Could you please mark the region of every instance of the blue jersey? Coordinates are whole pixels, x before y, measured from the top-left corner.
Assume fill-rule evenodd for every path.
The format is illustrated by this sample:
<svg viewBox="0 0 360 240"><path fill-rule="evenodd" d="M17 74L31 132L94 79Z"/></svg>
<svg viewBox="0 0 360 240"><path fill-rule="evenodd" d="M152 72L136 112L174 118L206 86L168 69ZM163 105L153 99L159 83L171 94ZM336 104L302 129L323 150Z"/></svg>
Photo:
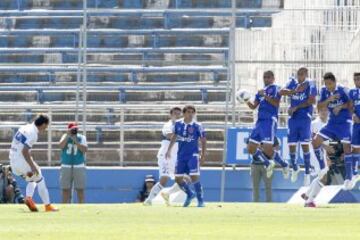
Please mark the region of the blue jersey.
<svg viewBox="0 0 360 240"><path fill-rule="evenodd" d="M349 97L352 102L353 102L354 108L354 112L356 115L356 116L360 118L360 88L354 88L356 89L351 89L349 93Z"/></svg>
<svg viewBox="0 0 360 240"><path fill-rule="evenodd" d="M185 160L192 157L195 154L199 154L199 139L205 137L205 133L204 129L201 124L195 121L193 121L190 123L185 123L183 119L181 119L176 122L174 126L174 131L173 131L176 135L177 136L178 148L178 160Z"/></svg>
<svg viewBox="0 0 360 240"><path fill-rule="evenodd" d="M340 85L337 85L334 92L332 92L328 91L326 87L322 87L321 91L320 92L320 102L324 101L332 95L339 94L340 98L336 100L329 103L328 105L329 115L329 119L328 123L343 123L347 122L352 119L351 118L351 114L349 110L347 109L342 109L336 116L333 112L334 108L347 103L349 102L349 94L348 89Z"/></svg>
<svg viewBox="0 0 360 240"><path fill-rule="evenodd" d="M307 79L301 84L306 84L306 89L302 92L297 93L291 96L290 97L290 104L291 108L295 107L307 101L311 97L316 97L317 95L317 90L315 82L309 79ZM293 119L297 119L312 118L313 111L313 107L311 104L310 106L303 108L298 109L291 117ZM290 90L294 90L300 85L297 80L298 79L292 78L289 79L291 80L287 83L286 88Z"/></svg>
<svg viewBox="0 0 360 240"><path fill-rule="evenodd" d="M261 96L257 93L255 97L255 101L259 102L258 115L258 119L263 120L270 120L274 118L278 119L278 110L279 108L274 106L267 101L263 96ZM281 98L280 93L279 95L280 88L279 86L272 84L267 86L264 89L265 95L266 95L272 98L279 99Z"/></svg>

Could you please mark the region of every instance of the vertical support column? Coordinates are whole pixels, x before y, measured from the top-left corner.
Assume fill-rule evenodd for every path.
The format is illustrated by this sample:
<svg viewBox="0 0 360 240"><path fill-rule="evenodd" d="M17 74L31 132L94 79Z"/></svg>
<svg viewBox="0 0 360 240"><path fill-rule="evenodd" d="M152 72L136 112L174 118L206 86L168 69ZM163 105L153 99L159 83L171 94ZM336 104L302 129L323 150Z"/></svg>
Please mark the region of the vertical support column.
<svg viewBox="0 0 360 240"><path fill-rule="evenodd" d="M232 18L231 26L229 34L230 34L229 39L229 52L228 50L229 55L228 62L229 62L228 67L228 77L226 87L225 117L224 128L224 146L222 166L221 181L220 196L220 200L222 203L225 199L226 172L227 138L228 132L227 134L228 125L229 111L229 107L230 101L232 106L232 126L235 127L235 42L236 20L236 0L232 0L232 14L231 18ZM231 95L230 94L231 90Z"/></svg>
<svg viewBox="0 0 360 240"><path fill-rule="evenodd" d="M82 91L83 103L83 133L86 137L87 125L87 0L83 0L83 25L84 29L83 34L83 46L82 50L83 56L83 87Z"/></svg>
<svg viewBox="0 0 360 240"><path fill-rule="evenodd" d="M47 155L48 166L51 166L52 164L52 110L49 106L48 111L48 115L50 123L48 128L48 132L47 141L48 142Z"/></svg>
<svg viewBox="0 0 360 240"><path fill-rule="evenodd" d="M124 107L121 107L120 112L120 143L119 154L120 160L119 164L122 168L124 165L124 125L125 119L124 115L125 115L124 111Z"/></svg>
<svg viewBox="0 0 360 240"><path fill-rule="evenodd" d="M76 103L75 118L75 122L78 122L79 120L79 110L80 92L81 75L82 63L82 54L83 38L83 34L84 28L85 27L81 26L79 31L79 35L78 52L78 64L77 73L76 92Z"/></svg>

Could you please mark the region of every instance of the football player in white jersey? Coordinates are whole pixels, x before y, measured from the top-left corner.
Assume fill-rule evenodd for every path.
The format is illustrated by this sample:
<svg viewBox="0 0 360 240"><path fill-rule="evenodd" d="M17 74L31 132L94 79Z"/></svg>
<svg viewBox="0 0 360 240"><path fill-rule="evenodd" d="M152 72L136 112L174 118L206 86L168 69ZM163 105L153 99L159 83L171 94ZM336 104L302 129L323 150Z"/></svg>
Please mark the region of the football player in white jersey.
<svg viewBox="0 0 360 240"><path fill-rule="evenodd" d="M163 125L162 132L162 137L161 146L157 154L159 170L159 182L155 184L150 193L148 197L144 202L144 205L151 205L153 200L160 192L164 187L170 178L174 179L175 163L176 163L178 147L176 143L172 150L172 157L169 162L165 157L170 142L169 138L170 138L172 134L172 130L175 123L179 118L180 120L182 110L178 107L175 107L170 110L170 120ZM160 193L164 199L167 205L169 205L169 195L181 190L176 182L168 191Z"/></svg>
<svg viewBox="0 0 360 240"><path fill-rule="evenodd" d="M49 124L49 118L45 115L40 114L36 118L34 122L21 127L19 129L13 138L9 155L10 163L13 173L24 178L28 183L26 189L26 193L25 204L29 207L30 211L37 212L38 210L35 203L32 198L36 187L38 187L38 192L42 200L45 205L45 211L50 212L58 210L51 205L48 190L43 176L39 167L31 155L31 149L38 139L38 133L45 132Z"/></svg>

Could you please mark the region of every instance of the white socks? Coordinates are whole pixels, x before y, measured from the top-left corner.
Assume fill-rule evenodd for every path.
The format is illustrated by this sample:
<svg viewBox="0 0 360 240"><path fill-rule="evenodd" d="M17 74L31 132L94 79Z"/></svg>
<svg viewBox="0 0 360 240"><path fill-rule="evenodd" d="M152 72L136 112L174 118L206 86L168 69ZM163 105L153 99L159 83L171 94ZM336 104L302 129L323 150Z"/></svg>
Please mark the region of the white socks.
<svg viewBox="0 0 360 240"><path fill-rule="evenodd" d="M37 183L38 187L38 192L40 196L40 197L45 205L51 204L50 203L49 195L47 187L45 183L45 179L43 177L41 181Z"/></svg>
<svg viewBox="0 0 360 240"><path fill-rule="evenodd" d="M307 194L308 196L308 200L306 202L308 203L313 202L316 197L321 190L324 185L323 185L318 177L315 179L314 179L310 186L309 191L308 189L309 194Z"/></svg>
<svg viewBox="0 0 360 240"><path fill-rule="evenodd" d="M163 187L159 182L155 184L151 190L149 195L147 201L152 201L159 193L163 188Z"/></svg>
<svg viewBox="0 0 360 240"><path fill-rule="evenodd" d="M49 195L48 190L43 177L42 180L39 182L38 183L34 182L28 182L27 186L26 187L26 197L33 197L34 193L36 187L38 187L38 192L40 196L40 197L45 205L50 204Z"/></svg>
<svg viewBox="0 0 360 240"><path fill-rule="evenodd" d="M34 192L37 185L35 182L28 182L27 186L26 187L26 197L33 197Z"/></svg>

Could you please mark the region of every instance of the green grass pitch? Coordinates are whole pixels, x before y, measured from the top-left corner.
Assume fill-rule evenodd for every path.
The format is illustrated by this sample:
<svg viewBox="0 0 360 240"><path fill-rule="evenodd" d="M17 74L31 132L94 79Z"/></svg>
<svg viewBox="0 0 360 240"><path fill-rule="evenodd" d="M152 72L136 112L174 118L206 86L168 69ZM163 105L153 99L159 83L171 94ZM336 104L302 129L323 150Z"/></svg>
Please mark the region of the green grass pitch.
<svg viewBox="0 0 360 240"><path fill-rule="evenodd" d="M300 206L281 204L259 204L237 203L232 204L212 203L201 209L193 207L187 208L158 206L146 207L139 204L89 205L58 205L61 211L54 213L47 213L43 212L31 213L22 205L0 205L0 240L22 239L43 240L68 240L77 239L81 240L142 239L146 240L151 239L204 239L208 240L213 239L220 240L227 239L256 240L283 239L290 240L299 239L304 240L322 239L326 240L333 239L339 240L352 239L360 239L360 205L328 205L314 209L304 208Z"/></svg>

